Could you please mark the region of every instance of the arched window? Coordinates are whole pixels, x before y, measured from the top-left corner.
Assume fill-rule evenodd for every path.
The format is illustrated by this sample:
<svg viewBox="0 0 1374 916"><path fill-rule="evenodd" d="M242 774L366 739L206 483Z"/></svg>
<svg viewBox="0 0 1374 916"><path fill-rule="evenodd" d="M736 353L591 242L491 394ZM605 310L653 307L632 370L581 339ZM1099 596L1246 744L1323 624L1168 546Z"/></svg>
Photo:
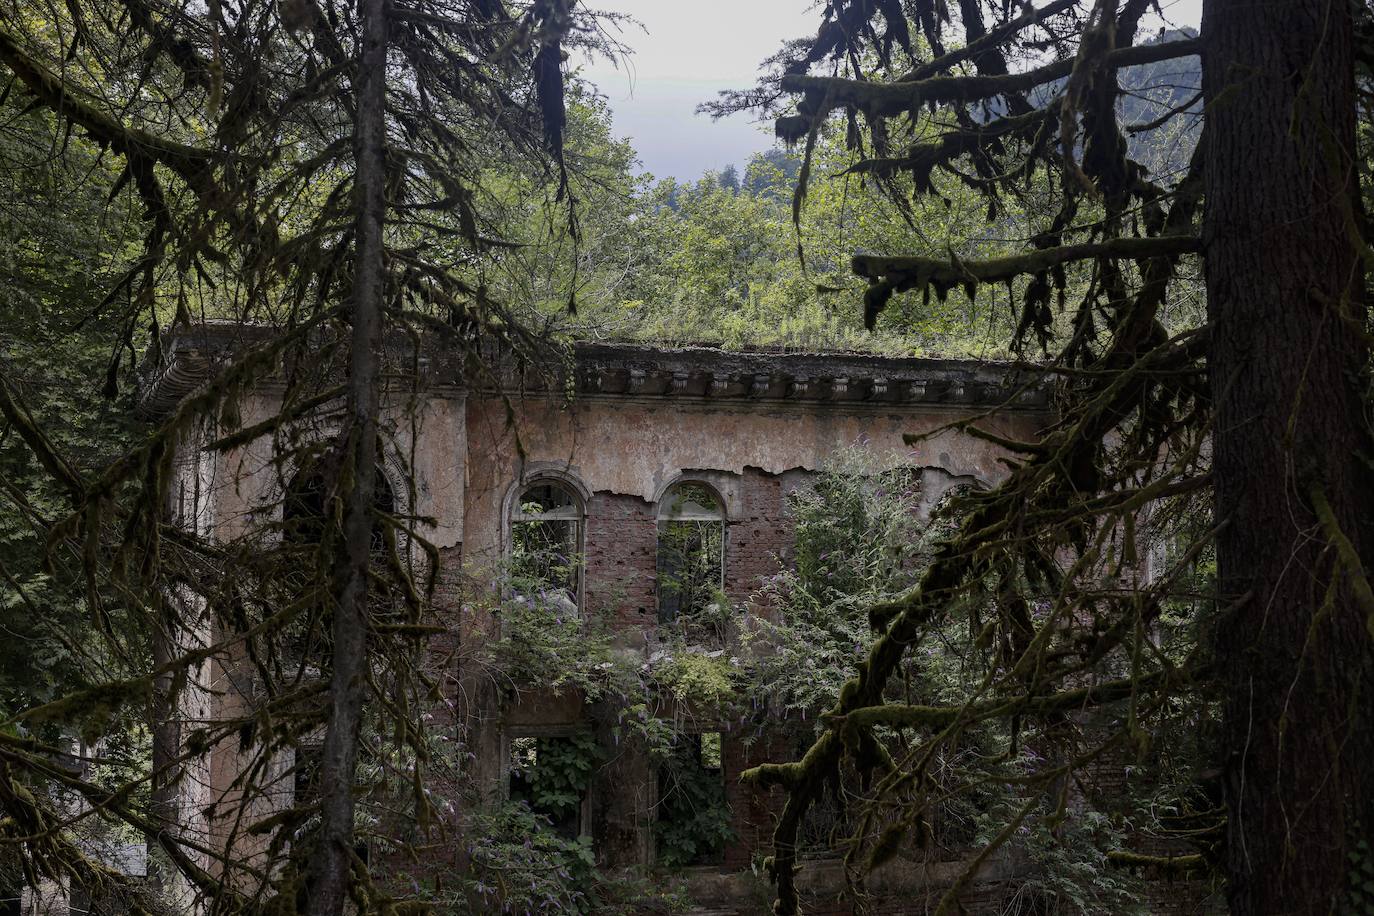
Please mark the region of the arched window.
<svg viewBox="0 0 1374 916"><path fill-rule="evenodd" d="M283 501L283 538L288 543L307 545L319 543L324 534L327 491L331 481L324 469L314 462L301 469L287 486ZM389 482L378 464L374 485L373 503L379 515L389 515L395 512L395 496ZM384 525L379 517L374 519L371 532L372 549L379 551L385 544Z"/></svg>
<svg viewBox="0 0 1374 916"><path fill-rule="evenodd" d="M282 537L284 545L297 550L317 547L324 535L334 479L317 458L306 463L288 483L282 501ZM328 638L329 624L325 605L316 605L314 610L289 623L281 645L283 665L299 665L302 670L314 670L314 676L318 676L317 662ZM291 772L294 804L300 806L319 801L319 776L323 751L322 746L317 740L304 740L295 746ZM373 504L377 512L373 519L370 538L373 552L385 548L385 525L380 516L394 514L396 507L394 491L382 470L379 458L374 483ZM328 575L327 567L303 563L296 573ZM369 857L369 844L364 841L355 846L355 852L366 862ZM375 592L370 599L375 603L383 599Z"/></svg>
<svg viewBox="0 0 1374 916"><path fill-rule="evenodd" d="M579 495L566 483L553 479L539 479L524 485L511 511L510 530L512 587L517 594L563 606L575 613L580 601L581 585L583 526L583 506Z"/></svg>
<svg viewBox="0 0 1374 916"><path fill-rule="evenodd" d="M665 494L658 507L657 581L659 623L670 623L682 616L700 612L713 602L724 585L725 516L723 502L711 488L699 482L687 481L676 485Z"/></svg>

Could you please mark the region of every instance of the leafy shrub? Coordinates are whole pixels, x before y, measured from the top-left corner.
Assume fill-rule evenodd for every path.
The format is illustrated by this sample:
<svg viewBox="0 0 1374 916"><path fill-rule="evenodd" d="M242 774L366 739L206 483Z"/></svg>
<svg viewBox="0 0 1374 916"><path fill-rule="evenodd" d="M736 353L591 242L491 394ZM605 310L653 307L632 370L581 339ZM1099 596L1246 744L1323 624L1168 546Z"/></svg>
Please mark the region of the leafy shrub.
<svg viewBox="0 0 1374 916"><path fill-rule="evenodd" d="M871 604L906 588L915 578L925 546L920 516L920 478L915 470L874 471L871 457L857 450L838 456L809 490L799 490L790 499L795 528L795 563L765 583L760 602L774 608L774 620L756 618L742 640L753 668L751 680L764 687L775 707L809 717L835 703L841 686L852 675L854 662L866 652L874 637L866 615Z"/></svg>
<svg viewBox="0 0 1374 916"><path fill-rule="evenodd" d="M522 780L528 787L528 801L534 810L549 817L557 825L570 824L576 827L581 802L590 787L594 773L604 754L592 732L580 732L566 737L536 738L515 738L514 757Z"/></svg>
<svg viewBox="0 0 1374 916"><path fill-rule="evenodd" d="M518 597L501 603L498 613L501 625L501 637L489 645L492 665L505 683L515 690L536 686L556 693L578 689L594 701L607 694L622 695L631 688L633 676L615 650L612 638L597 614L586 620L558 604L552 605L534 598Z"/></svg>
<svg viewBox="0 0 1374 916"><path fill-rule="evenodd" d="M512 914L565 913L590 913L594 911L596 876L595 857L588 837L569 840L555 832L548 819L521 803L511 803L473 820L469 853L471 865L464 885L467 898L478 904L481 912Z"/></svg>
<svg viewBox="0 0 1374 916"><path fill-rule="evenodd" d="M665 654L653 670L656 680L680 702L690 702L706 710L720 710L735 698L734 679L736 673L729 660L721 653L708 653L681 651Z"/></svg>
<svg viewBox="0 0 1374 916"><path fill-rule="evenodd" d="M1107 864L1107 850L1122 847L1125 837L1123 831L1101 812L1089 809L1070 814L1059 824L1042 819L1023 828L1023 848L1032 865L1020 892L1039 898L1042 912L1072 914L1086 913L1141 914L1148 912L1143 901L1140 879L1130 872Z"/></svg>
<svg viewBox="0 0 1374 916"><path fill-rule="evenodd" d="M711 862L734 836L718 759L710 762L703 759L702 736L685 736L675 746L660 772L660 794L655 831L658 864L668 869Z"/></svg>

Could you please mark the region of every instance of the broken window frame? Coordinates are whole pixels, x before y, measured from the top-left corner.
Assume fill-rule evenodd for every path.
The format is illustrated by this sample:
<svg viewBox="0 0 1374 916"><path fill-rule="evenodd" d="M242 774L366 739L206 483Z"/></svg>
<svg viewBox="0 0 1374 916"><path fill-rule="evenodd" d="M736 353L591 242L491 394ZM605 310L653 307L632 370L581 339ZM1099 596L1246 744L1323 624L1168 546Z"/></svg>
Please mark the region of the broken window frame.
<svg viewBox="0 0 1374 916"><path fill-rule="evenodd" d="M657 618L660 625L672 624L686 617L690 617L705 609L706 603L694 608L684 594L688 589L673 586L669 578L668 550L665 546L666 535L682 529L678 526L695 526L695 532L688 537L696 540L695 550L709 549L710 540L716 541L715 575L689 586L693 590L701 588L711 592L724 592L728 538L728 520L724 500L716 488L701 480L683 479L670 486L659 501L656 516L656 589ZM714 506L683 498L683 491L702 490ZM681 550L680 568L688 565L685 559L694 553L694 547ZM705 532L717 526L719 530L713 534ZM700 597L701 602L709 601L709 594Z"/></svg>
<svg viewBox="0 0 1374 916"><path fill-rule="evenodd" d="M507 555L512 575L509 591L512 597L533 597L522 594L516 575L519 546L519 527L558 524L571 524L572 536L565 541L572 546L568 559L569 580L565 585L545 580L546 594L559 591L570 601L574 615L581 617L585 579L583 556L586 531L585 503L581 490L563 477L543 474L521 481L516 489L507 516L506 530L507 540ZM567 504L536 512L528 512L526 495L543 486L562 493L568 500Z"/></svg>

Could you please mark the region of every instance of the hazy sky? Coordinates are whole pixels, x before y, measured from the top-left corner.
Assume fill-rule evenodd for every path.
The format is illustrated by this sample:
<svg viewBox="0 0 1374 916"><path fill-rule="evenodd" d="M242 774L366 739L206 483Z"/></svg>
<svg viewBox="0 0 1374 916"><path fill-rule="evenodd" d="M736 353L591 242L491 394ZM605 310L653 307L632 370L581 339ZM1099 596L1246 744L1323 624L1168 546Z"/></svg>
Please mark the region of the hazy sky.
<svg viewBox="0 0 1374 916"><path fill-rule="evenodd" d="M778 49L784 40L814 33L820 19L808 0L582 0L588 8L627 13L643 23L643 28L627 24L618 36L634 53L617 71L605 60L583 68L583 73L605 93L614 112L614 132L630 138L646 169L657 177L697 178L705 169L718 169L730 163L743 164L752 153L771 146L772 123L760 126L741 114L718 121L694 114L695 107L723 90L751 87L759 64Z"/></svg>
<svg viewBox="0 0 1374 916"><path fill-rule="evenodd" d="M753 124L747 115L737 115L718 121L693 113L699 103L714 98L719 90L751 87L758 65L787 39L814 34L821 17L814 0L582 0L588 8L631 14L643 27L627 24L618 36L634 53L618 70L603 60L584 66L582 72L606 94L614 114L614 133L630 138L646 170L660 178L696 179L706 169L719 169L728 164L743 165L752 153L772 146L772 124ZM1175 25L1198 25L1201 0L1162 0L1161 4Z"/></svg>

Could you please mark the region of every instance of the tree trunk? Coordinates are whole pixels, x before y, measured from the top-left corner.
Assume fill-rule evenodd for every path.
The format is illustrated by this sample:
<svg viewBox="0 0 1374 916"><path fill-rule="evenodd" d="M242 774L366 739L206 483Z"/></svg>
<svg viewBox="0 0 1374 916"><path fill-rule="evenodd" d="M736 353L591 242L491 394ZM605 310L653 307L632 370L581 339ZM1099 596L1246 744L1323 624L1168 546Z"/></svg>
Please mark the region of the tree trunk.
<svg viewBox="0 0 1374 916"><path fill-rule="evenodd" d="M347 486L343 532L344 554L335 571L336 602L333 620L333 666L330 693L331 706L321 764L321 826L318 846L311 866L309 916L326 916L343 912L353 855L354 781L367 662L368 583L378 440L378 380L384 276L383 257L386 33L385 0L363 0L361 43L356 81L355 150L355 255L352 294L352 329L348 391L348 440L343 479Z"/></svg>
<svg viewBox="0 0 1374 916"><path fill-rule="evenodd" d="M1367 527L1374 518L1374 483L1364 462L1370 453L1359 380L1366 366L1364 278L1355 226L1361 225L1355 159L1352 5L1340 0L1206 0L1203 16L1206 183L1204 250L1212 337L1210 369L1216 412L1213 440L1216 513L1224 526L1216 547L1223 609L1214 644L1225 707L1226 866L1231 912L1240 914L1321 914L1347 911L1351 849L1374 828L1374 647L1351 575L1374 544Z"/></svg>

